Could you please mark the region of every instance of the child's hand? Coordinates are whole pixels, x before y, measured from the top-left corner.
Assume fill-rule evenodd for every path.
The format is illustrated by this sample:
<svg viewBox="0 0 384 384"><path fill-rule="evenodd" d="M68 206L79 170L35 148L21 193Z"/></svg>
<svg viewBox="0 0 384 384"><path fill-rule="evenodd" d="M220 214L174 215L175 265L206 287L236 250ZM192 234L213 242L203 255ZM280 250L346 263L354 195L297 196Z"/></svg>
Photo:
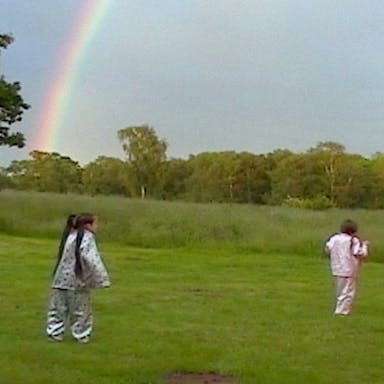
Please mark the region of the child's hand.
<svg viewBox="0 0 384 384"><path fill-rule="evenodd" d="M360 248L360 252L361 256L359 257L363 258L366 258L368 255L369 249L368 251L369 241L366 240L362 242L362 246Z"/></svg>

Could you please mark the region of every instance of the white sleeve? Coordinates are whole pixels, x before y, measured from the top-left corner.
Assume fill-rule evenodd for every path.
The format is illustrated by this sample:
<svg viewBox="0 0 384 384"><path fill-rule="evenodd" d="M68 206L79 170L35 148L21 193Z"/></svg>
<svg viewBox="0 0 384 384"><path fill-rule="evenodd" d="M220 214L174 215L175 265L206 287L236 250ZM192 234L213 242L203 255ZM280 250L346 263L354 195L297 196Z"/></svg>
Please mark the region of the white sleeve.
<svg viewBox="0 0 384 384"><path fill-rule="evenodd" d="M97 247L94 236L93 234L90 234L84 238L84 246L82 250L82 256L84 263L84 278L86 286L93 288L102 287L106 287L110 286L110 281L108 273L99 253Z"/></svg>
<svg viewBox="0 0 384 384"><path fill-rule="evenodd" d="M334 235L330 237L327 241L325 245L326 249L329 251L331 250L334 244L335 240L335 235Z"/></svg>
<svg viewBox="0 0 384 384"><path fill-rule="evenodd" d="M368 254L368 247L366 242L361 242L358 238L354 237L352 240L352 252L354 256L359 257L366 257Z"/></svg>

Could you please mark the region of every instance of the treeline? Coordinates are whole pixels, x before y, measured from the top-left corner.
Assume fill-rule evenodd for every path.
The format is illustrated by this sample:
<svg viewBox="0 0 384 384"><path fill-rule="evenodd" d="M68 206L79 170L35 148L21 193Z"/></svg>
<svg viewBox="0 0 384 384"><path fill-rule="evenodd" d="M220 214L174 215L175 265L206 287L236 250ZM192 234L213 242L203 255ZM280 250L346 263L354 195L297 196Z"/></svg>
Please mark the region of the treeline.
<svg viewBox="0 0 384 384"><path fill-rule="evenodd" d="M0 187L21 190L98 195L118 195L134 198L138 197L167 200L178 200L198 202L224 202L294 206L315 209L323 209L331 207L348 208L384 208L384 154L378 153L369 159L357 154L347 153L342 145L332 142L322 142L303 153L296 153L289 150L279 150L266 154L258 154L231 151L219 152L208 152L192 155L187 159L168 159L166 155L167 143L158 138L153 128L145 126L123 128L117 134L127 156L126 160L110 157L102 156L82 167L78 162L61 154L36 151L31 152L29 160L14 161L7 167L1 169L0 178Z"/></svg>

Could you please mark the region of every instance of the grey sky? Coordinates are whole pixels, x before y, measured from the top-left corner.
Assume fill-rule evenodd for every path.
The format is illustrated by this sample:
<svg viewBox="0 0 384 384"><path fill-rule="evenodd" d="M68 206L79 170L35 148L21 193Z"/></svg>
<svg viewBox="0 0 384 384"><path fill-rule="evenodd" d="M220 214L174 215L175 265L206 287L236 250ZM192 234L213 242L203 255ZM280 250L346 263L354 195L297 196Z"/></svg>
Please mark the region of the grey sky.
<svg viewBox="0 0 384 384"><path fill-rule="evenodd" d="M97 30L78 70L59 144L53 149L85 164L100 155L124 158L116 133L118 129L131 125L148 124L154 127L159 137L167 140L169 157L187 158L189 154L211 151L233 150L266 153L280 147L303 152L321 141L332 140L345 145L348 151L369 156L378 151L384 151L384 132L382 125L384 114L384 73L382 67L384 60L384 5L382 1L245 0L111 0L108 12ZM30 141L37 129L39 108L53 72L71 31L71 23L84 0L14 0L0 2L0 33L12 33L16 40L0 57L0 72L9 81L21 81L23 98L33 106L25 115L23 122L13 127L26 133L27 148L23 150L0 148L0 162L7 165L12 159L26 158L32 149Z"/></svg>

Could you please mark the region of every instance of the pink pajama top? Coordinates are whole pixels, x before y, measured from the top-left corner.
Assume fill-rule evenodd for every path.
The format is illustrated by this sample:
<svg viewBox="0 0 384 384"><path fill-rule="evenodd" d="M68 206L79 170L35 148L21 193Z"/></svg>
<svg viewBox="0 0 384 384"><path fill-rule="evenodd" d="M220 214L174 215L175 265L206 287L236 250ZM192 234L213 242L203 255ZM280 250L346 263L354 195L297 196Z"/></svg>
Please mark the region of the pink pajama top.
<svg viewBox="0 0 384 384"><path fill-rule="evenodd" d="M326 249L330 256L330 262L332 274L335 276L346 277L351 277L355 276L361 259L367 256L368 252L367 244L365 242L361 242L358 237L349 235L344 233L339 233L332 236L326 243Z"/></svg>

